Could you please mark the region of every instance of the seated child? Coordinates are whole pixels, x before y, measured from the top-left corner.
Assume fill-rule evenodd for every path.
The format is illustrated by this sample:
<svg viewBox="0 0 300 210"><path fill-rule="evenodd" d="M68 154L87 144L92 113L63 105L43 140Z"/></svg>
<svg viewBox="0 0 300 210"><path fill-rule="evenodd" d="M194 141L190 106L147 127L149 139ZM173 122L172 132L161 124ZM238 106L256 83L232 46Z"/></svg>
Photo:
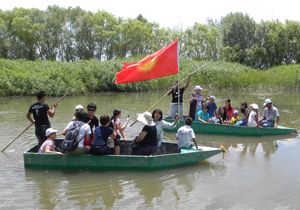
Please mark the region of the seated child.
<svg viewBox="0 0 300 210"><path fill-rule="evenodd" d="M215 115L215 116L212 117L210 121L211 123L216 124L223 124L223 120L219 112L218 111Z"/></svg>
<svg viewBox="0 0 300 210"><path fill-rule="evenodd" d="M95 138L92 142L91 147L91 153L95 155L105 155L114 154L114 148L111 148L108 141L109 137L113 138L114 140L116 136L114 131L110 126L109 128L110 122L110 117L107 115L101 115L100 118L100 122L101 126L95 128Z"/></svg>
<svg viewBox="0 0 300 210"><path fill-rule="evenodd" d="M210 116L211 119L215 114L217 107L216 103L215 102L216 97L214 96L210 96L209 99L208 108L208 112Z"/></svg>
<svg viewBox="0 0 300 210"><path fill-rule="evenodd" d="M57 130L56 130L52 128L48 128L46 131L46 135L47 139L45 141L41 146L39 149L38 153L50 153L63 154L59 152L58 152L55 150L56 148L54 140L56 139L56 136Z"/></svg>
<svg viewBox="0 0 300 210"><path fill-rule="evenodd" d="M236 125L236 123L240 120L239 115L239 111L238 110L234 110L233 115L230 121L230 125Z"/></svg>
<svg viewBox="0 0 300 210"><path fill-rule="evenodd" d="M193 129L191 127L193 121L191 117L187 117L185 120L185 125L179 128L176 135L177 141L177 142L179 149L186 147L187 148L195 146L198 149L195 136Z"/></svg>

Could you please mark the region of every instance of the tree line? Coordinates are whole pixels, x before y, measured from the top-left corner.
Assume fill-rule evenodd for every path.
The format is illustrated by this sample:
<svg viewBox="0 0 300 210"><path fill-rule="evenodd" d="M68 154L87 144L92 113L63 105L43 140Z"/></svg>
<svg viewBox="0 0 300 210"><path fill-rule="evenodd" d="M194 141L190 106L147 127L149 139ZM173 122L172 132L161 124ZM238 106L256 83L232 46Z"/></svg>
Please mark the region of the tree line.
<svg viewBox="0 0 300 210"><path fill-rule="evenodd" d="M221 60L236 62L257 68L268 68L272 66L281 64L300 63L300 22L294 21L287 21L283 23L276 21L263 21L257 23L245 13L230 13L218 21L208 20L206 24L195 23L195 25L184 30L159 27L158 23L150 22L141 15L135 18L123 18L115 16L105 11L99 11L95 13L86 11L78 7L74 8L63 8L56 6L49 6L47 10L16 8L10 11L0 11L0 58L11 59L69 61L86 60L90 59L105 60L135 56L143 56L163 47L178 37L180 41L180 57L197 60Z"/></svg>

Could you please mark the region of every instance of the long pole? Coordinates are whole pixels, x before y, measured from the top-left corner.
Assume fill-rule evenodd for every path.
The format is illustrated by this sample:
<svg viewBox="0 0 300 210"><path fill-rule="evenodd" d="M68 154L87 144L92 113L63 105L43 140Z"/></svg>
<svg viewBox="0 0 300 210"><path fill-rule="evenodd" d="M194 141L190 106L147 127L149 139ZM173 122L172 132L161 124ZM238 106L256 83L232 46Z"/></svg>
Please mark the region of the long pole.
<svg viewBox="0 0 300 210"><path fill-rule="evenodd" d="M180 87L179 83L178 83L177 90L178 91L177 98L178 96L177 104L178 102L177 107L177 115L179 115L179 119L180 119L184 116L181 116L180 107L180 99L181 95L180 91ZM180 77L179 73L180 69L179 64L179 58L178 60L179 56L179 43L177 46L177 59L178 71L177 78L178 82L179 82L180 81Z"/></svg>
<svg viewBox="0 0 300 210"><path fill-rule="evenodd" d="M18 135L8 144L0 151L3 152L14 142L29 129L34 123L32 123L29 125ZM52 109L54 106L54 104L58 104L60 101L64 99L64 98L67 94L66 92L65 95L62 96L57 102L52 105L50 109Z"/></svg>
<svg viewBox="0 0 300 210"><path fill-rule="evenodd" d="M145 111L145 112L150 111L159 103L167 96L168 96L168 94L174 87L173 85L164 95L153 104L150 108ZM178 81L178 85L187 79L189 76L190 75L194 74L202 69L206 66L212 62L210 61L201 66L193 72L188 75L188 76L184 78L180 81ZM138 120L135 121L130 125L131 127L138 122L136 121Z"/></svg>

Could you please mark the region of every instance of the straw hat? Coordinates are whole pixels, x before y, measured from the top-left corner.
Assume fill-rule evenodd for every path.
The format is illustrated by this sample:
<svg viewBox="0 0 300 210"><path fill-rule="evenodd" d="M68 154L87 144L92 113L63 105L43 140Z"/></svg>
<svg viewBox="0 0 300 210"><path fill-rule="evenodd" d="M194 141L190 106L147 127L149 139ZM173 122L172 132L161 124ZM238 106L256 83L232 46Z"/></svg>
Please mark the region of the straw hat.
<svg viewBox="0 0 300 210"><path fill-rule="evenodd" d="M139 114L137 118L137 119L140 123L141 122L146 125L153 126L156 124L154 122L152 116L150 112L146 112L142 114Z"/></svg>

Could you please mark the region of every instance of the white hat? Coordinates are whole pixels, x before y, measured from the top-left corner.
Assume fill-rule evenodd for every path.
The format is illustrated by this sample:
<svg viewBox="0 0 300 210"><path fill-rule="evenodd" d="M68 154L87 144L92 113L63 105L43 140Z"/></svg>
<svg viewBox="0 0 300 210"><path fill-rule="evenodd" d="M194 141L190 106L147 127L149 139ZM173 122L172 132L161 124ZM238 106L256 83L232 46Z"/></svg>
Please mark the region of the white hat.
<svg viewBox="0 0 300 210"><path fill-rule="evenodd" d="M256 104L254 103L250 105L251 108L257 110L259 109L259 106Z"/></svg>
<svg viewBox="0 0 300 210"><path fill-rule="evenodd" d="M234 110L233 115L238 114L239 114L239 111L238 110Z"/></svg>
<svg viewBox="0 0 300 210"><path fill-rule="evenodd" d="M263 106L267 106L265 105L272 103L271 99L266 99L263 105Z"/></svg>
<svg viewBox="0 0 300 210"><path fill-rule="evenodd" d="M208 97L211 99L215 100L216 98L216 97L212 95L213 96Z"/></svg>
<svg viewBox="0 0 300 210"><path fill-rule="evenodd" d="M54 133L58 133L56 132L58 131L52 128L48 128L46 131L46 137L47 137L52 134Z"/></svg>
<svg viewBox="0 0 300 210"><path fill-rule="evenodd" d="M153 122L153 120L152 116L150 112L146 112L142 114L140 114L138 115L137 120L141 122L146 125L153 126L156 124Z"/></svg>
<svg viewBox="0 0 300 210"><path fill-rule="evenodd" d="M79 109L83 109L85 108L81 105L76 105L75 108L75 110Z"/></svg>
<svg viewBox="0 0 300 210"><path fill-rule="evenodd" d="M197 86L196 85L194 89L195 91L198 90L202 90L202 87L198 85Z"/></svg>

